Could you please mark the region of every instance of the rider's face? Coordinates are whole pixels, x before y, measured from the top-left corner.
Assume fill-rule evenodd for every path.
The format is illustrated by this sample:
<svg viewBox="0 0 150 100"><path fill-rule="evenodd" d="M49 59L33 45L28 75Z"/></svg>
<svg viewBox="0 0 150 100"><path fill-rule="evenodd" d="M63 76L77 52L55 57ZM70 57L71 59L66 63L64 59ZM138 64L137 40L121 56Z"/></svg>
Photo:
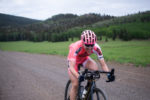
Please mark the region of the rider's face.
<svg viewBox="0 0 150 100"><path fill-rule="evenodd" d="M84 43L83 45L85 49L88 54L91 54L92 48L93 50L94 45L86 46Z"/></svg>

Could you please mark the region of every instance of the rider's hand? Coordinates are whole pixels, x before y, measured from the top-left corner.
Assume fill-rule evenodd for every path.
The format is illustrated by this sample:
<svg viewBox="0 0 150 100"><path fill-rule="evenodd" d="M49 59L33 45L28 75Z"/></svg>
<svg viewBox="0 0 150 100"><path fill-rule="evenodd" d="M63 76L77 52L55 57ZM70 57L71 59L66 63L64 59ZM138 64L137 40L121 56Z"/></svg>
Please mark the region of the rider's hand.
<svg viewBox="0 0 150 100"><path fill-rule="evenodd" d="M80 82L84 81L84 76L82 75L80 75L78 79L79 79L79 83Z"/></svg>
<svg viewBox="0 0 150 100"><path fill-rule="evenodd" d="M115 81L115 77L114 74L107 74L108 80L105 82L111 82Z"/></svg>

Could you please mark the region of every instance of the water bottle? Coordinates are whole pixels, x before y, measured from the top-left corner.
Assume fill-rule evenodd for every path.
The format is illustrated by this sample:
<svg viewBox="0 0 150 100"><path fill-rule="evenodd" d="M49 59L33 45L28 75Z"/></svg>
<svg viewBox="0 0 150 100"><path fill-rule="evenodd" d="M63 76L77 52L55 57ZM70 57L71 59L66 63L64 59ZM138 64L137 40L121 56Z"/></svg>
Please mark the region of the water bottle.
<svg viewBox="0 0 150 100"><path fill-rule="evenodd" d="M82 94L82 98L85 98L87 91L85 87L84 90Z"/></svg>
<svg viewBox="0 0 150 100"><path fill-rule="evenodd" d="M82 99L82 95L84 90L84 86L81 86L80 89L80 96L79 94L80 99Z"/></svg>

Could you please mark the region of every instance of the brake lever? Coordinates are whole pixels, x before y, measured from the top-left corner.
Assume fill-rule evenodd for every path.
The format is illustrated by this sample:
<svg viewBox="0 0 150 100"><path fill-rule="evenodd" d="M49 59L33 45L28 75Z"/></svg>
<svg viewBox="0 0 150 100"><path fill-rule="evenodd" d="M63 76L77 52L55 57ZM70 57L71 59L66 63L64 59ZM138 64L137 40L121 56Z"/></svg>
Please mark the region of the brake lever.
<svg viewBox="0 0 150 100"><path fill-rule="evenodd" d="M115 69L113 68L110 73L111 76L114 76ZM110 82L110 80L106 80L106 82Z"/></svg>
<svg viewBox="0 0 150 100"><path fill-rule="evenodd" d="M115 69L113 68L110 73L112 75L114 75Z"/></svg>

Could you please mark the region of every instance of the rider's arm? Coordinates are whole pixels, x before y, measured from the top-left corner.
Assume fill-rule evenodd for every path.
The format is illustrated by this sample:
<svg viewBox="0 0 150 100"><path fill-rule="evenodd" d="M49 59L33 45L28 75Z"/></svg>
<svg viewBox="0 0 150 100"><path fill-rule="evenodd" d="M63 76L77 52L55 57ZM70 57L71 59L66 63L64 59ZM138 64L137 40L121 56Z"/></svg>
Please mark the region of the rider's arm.
<svg viewBox="0 0 150 100"><path fill-rule="evenodd" d="M70 60L69 62L71 74L72 73L77 79L79 76L78 72L76 72L75 67L75 62L76 64L75 60Z"/></svg>
<svg viewBox="0 0 150 100"><path fill-rule="evenodd" d="M94 53L98 56L98 60L101 66L104 71L109 71L109 69L106 63L105 64L105 60L104 60L102 52L100 47L96 42L94 49Z"/></svg>
<svg viewBox="0 0 150 100"><path fill-rule="evenodd" d="M99 59L99 63L100 63L103 70L108 72L109 70L107 64L106 64L104 59Z"/></svg>
<svg viewBox="0 0 150 100"><path fill-rule="evenodd" d="M78 42L75 44L71 44L69 47L69 52L68 59L71 73L77 78L79 77L79 75L77 71L75 70L76 60L77 53L81 50L81 46L77 44Z"/></svg>

